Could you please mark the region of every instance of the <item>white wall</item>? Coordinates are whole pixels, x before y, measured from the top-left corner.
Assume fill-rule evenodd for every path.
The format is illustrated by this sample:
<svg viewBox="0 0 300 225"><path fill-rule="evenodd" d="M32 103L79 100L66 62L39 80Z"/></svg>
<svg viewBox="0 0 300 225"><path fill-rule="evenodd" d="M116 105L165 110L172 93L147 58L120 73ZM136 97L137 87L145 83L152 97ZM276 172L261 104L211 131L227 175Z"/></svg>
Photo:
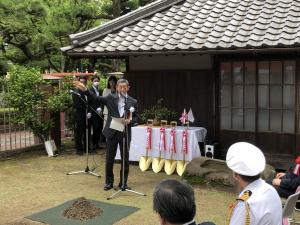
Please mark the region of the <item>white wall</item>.
<svg viewBox="0 0 300 225"><path fill-rule="evenodd" d="M207 55L202 55L192 54L190 55L164 55L142 56L133 56L129 57L129 65L130 71L139 71L160 70L204 70L212 68L212 61L211 56Z"/></svg>

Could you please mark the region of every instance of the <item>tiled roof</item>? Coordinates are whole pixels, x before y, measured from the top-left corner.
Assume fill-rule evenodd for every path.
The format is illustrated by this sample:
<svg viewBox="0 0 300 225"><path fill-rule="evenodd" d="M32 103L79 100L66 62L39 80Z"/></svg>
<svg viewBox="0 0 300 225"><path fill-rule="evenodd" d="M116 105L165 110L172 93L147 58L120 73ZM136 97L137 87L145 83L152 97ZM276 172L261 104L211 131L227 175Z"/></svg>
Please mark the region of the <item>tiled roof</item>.
<svg viewBox="0 0 300 225"><path fill-rule="evenodd" d="M119 18L119 28L108 33L101 33L101 30L93 28L94 34L94 38L90 38L86 44L76 46L70 46L64 49L69 53L106 54L114 53L155 52L183 51L239 49L284 48L300 47L300 0L182 0L170 5L167 9L160 11L157 8L152 15L149 14L145 17L141 16L132 23L128 23L126 16ZM122 24L126 19L127 23L123 25Z"/></svg>
<svg viewBox="0 0 300 225"><path fill-rule="evenodd" d="M58 79L65 77L71 77L69 76L76 77L87 77L92 76L95 74L93 73L84 73L78 72L75 72L71 73L50 73L42 74L44 78L45 77L51 78L52 77Z"/></svg>

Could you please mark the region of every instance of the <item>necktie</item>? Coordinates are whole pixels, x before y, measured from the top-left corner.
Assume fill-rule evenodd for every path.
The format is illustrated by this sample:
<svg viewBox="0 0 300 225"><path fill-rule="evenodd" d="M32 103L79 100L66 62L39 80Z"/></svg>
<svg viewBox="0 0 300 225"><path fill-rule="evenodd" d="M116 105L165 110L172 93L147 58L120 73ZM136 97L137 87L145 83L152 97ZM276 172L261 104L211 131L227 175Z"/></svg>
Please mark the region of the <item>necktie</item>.
<svg viewBox="0 0 300 225"><path fill-rule="evenodd" d="M119 99L118 104L118 108L120 117L123 117L124 113L125 100L124 97L120 96Z"/></svg>

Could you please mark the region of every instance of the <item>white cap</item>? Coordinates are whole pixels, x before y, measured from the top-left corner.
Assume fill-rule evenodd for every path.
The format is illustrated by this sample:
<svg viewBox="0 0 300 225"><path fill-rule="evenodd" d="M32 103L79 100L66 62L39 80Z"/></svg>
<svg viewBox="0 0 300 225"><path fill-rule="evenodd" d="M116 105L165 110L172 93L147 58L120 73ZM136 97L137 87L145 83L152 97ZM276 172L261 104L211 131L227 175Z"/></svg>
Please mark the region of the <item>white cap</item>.
<svg viewBox="0 0 300 225"><path fill-rule="evenodd" d="M227 153L226 158L226 162L228 167L235 172L242 175L249 176L255 176L259 174L265 169L265 165L266 163L265 158L261 150L255 146L249 143L245 142L239 142L230 146Z"/></svg>

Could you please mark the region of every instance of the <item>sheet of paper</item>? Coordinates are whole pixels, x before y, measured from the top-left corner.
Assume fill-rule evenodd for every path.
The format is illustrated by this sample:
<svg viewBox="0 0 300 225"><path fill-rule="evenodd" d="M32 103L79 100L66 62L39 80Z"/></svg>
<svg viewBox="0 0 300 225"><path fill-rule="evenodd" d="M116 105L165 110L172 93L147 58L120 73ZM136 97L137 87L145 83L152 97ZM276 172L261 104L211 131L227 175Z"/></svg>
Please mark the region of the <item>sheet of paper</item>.
<svg viewBox="0 0 300 225"><path fill-rule="evenodd" d="M111 124L110 123L110 128L115 130L123 132L124 130L123 118L118 118L112 117Z"/></svg>

